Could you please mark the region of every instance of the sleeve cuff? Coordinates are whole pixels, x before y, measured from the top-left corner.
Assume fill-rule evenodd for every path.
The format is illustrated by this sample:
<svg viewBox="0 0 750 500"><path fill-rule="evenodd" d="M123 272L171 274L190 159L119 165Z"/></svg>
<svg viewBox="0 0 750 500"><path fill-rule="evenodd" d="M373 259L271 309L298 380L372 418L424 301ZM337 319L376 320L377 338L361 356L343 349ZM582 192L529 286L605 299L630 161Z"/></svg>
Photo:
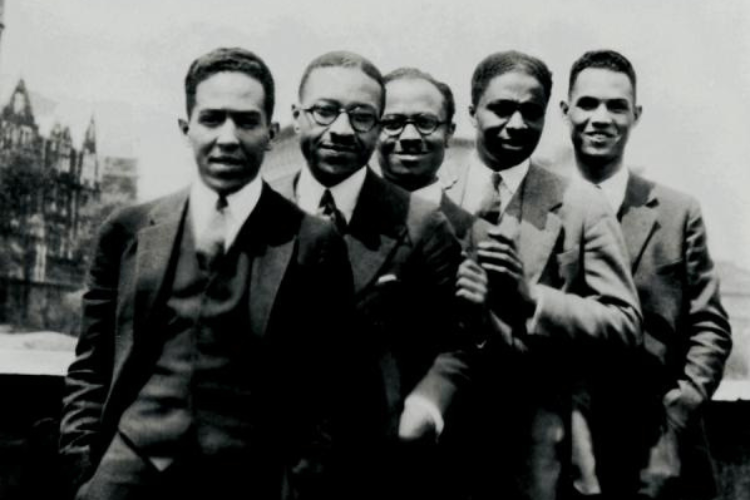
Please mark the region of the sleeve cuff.
<svg viewBox="0 0 750 500"><path fill-rule="evenodd" d="M432 420L435 427L436 436L441 436L444 426L444 420L440 411L433 402L423 396L416 394L412 394L407 397L404 403L404 407L409 407L420 410L429 416Z"/></svg>
<svg viewBox="0 0 750 500"><path fill-rule="evenodd" d="M526 322L526 330L528 334L535 334L538 325L542 310L544 301L545 293L538 293L537 297L536 306L533 314Z"/></svg>

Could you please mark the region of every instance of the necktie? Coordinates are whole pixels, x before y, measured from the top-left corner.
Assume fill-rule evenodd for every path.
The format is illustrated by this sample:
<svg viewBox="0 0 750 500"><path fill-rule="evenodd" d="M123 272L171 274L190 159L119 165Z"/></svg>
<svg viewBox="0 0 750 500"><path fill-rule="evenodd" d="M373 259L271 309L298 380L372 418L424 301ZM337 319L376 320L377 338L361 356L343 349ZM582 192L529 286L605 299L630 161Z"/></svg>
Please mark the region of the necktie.
<svg viewBox="0 0 750 500"><path fill-rule="evenodd" d="M197 244L197 250L199 262L204 269L210 269L225 252L225 243L227 227L227 213L226 209L228 205L226 197L219 195L209 218L207 226L199 237Z"/></svg>
<svg viewBox="0 0 750 500"><path fill-rule="evenodd" d="M502 176L497 172L492 172L492 182L488 185L477 215L482 218L493 224L498 224L502 211L502 207L500 189L502 182Z"/></svg>
<svg viewBox="0 0 750 500"><path fill-rule="evenodd" d="M332 194L330 190L326 189L321 198L319 206L319 214L331 221L335 225L339 232L343 233L346 229L346 220L341 211L337 208Z"/></svg>

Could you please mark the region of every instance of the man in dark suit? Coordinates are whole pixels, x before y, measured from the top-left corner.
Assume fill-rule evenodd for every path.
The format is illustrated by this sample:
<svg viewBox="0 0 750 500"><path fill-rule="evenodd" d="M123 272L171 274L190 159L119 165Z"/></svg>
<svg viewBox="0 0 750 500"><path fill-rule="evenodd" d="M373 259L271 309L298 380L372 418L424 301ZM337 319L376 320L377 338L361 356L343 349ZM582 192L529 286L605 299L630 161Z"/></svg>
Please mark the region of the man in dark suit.
<svg viewBox="0 0 750 500"><path fill-rule="evenodd" d="M473 488L474 498L521 498L542 499L569 498L580 485L570 446L575 434L587 431L587 421L577 410L578 401L586 397L584 382L597 362L619 351L632 349L640 343L640 317L635 289L628 270L623 243L616 221L599 192L582 181L572 182L539 166L529 159L542 133L552 82L546 64L531 56L514 51L491 54L480 63L473 74L471 115L476 129L477 157L448 192L456 202L488 221L472 227L473 255L460 266L458 285L461 298L488 306L488 339L483 348L482 376L477 376L487 404L476 416L477 446L482 449Z"/></svg>
<svg viewBox="0 0 750 500"><path fill-rule="evenodd" d="M362 388L363 407L373 410L360 412L359 431L375 440L360 456L367 464L366 468L349 462L356 483L351 498L407 498L426 493L434 482L421 460L407 460L409 444L433 442L443 426L444 416L465 376L454 312L455 275L460 258L460 246L439 208L384 181L366 165L376 146L385 96L382 76L376 67L364 57L346 51L323 54L308 65L299 87L299 103L293 107L295 126L307 164L298 174L279 180L275 187L307 211L325 214L335 221L345 236L354 280L357 324L359 328L351 345L359 344L378 367L374 388Z"/></svg>
<svg viewBox="0 0 750 500"><path fill-rule="evenodd" d="M629 401L635 410L627 413L644 417L646 443L641 462L636 462L640 469L640 487L636 470L635 483L639 495L648 498L710 499L716 495L716 487L702 423L703 411L722 378L724 365L732 346L730 324L720 300L718 278L708 251L706 232L698 202L691 197L655 183L629 171L624 165L624 152L631 128L638 123L642 110L636 103L636 75L631 63L617 51L601 50L586 53L572 65L568 101L560 104L569 125L578 169L584 177L601 188L620 221L644 316L644 355L635 361L639 374L641 395ZM594 434L594 457L604 470L608 467L621 470L627 467L620 447L598 446ZM615 490L615 497L627 487L621 483Z"/></svg>
<svg viewBox="0 0 750 500"><path fill-rule="evenodd" d="M400 68L385 75L386 102L381 124L381 132L377 149L380 167L384 178L420 197L438 205L464 246L476 217L460 207L447 196L437 174L445 158L445 153L455 129L453 119L455 112L455 101L450 87L429 74L414 68ZM451 418L446 424L446 431L441 437L438 449L435 453L436 472L444 479L442 489L446 498L460 498L464 494L471 463L464 458L473 452L467 436L473 424L469 419L474 398L472 388L468 388L451 414Z"/></svg>
<svg viewBox="0 0 750 500"><path fill-rule="evenodd" d="M274 83L269 69L257 55L242 49L217 49L193 61L185 80L188 119L179 123L194 153L199 176L190 189L115 213L101 228L83 299L83 324L76 357L69 370L61 431L61 451L79 499L222 498L329 498L322 473L331 445L335 400L342 398L333 376L339 368L334 351L341 343L352 302L351 278L343 242L330 224L305 214L263 183L257 172L278 128L271 120L274 103Z"/></svg>
<svg viewBox="0 0 750 500"><path fill-rule="evenodd" d="M381 125L381 133L377 148L379 164L384 178L396 185L440 206L441 210L451 224L459 240L463 241L475 218L446 196L437 174L443 162L447 148L455 130L453 119L455 112L455 103L452 91L448 85L415 68L398 68L385 76L386 102Z"/></svg>

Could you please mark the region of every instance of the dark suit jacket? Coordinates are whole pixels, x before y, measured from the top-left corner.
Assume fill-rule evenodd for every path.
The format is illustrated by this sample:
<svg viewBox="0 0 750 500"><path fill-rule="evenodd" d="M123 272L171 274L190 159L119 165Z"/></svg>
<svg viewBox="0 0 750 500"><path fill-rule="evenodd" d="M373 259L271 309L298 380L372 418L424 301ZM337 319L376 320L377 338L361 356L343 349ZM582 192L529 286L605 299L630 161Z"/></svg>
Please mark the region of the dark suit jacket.
<svg viewBox="0 0 750 500"><path fill-rule="evenodd" d="M512 490L520 498L555 498L566 487L571 469L571 427L572 395L581 393L598 360L623 350L631 350L641 344L640 315L635 288L630 273L623 241L617 221L600 192L583 182L571 181L533 164L502 218L499 226L505 234L515 239L527 279L538 286L540 298L533 332L527 332L525 322L514 322L511 314L491 315L490 337L484 349L484 375L481 379L489 406L500 406L500 410L488 410L494 419L485 422L484 432L490 437L483 442L498 459L483 469L495 491ZM487 238L488 224L480 219L474 226L471 236L474 243ZM461 205L465 183L458 182L446 193Z"/></svg>
<svg viewBox="0 0 750 500"><path fill-rule="evenodd" d="M636 285L640 296L644 319L646 361L642 363L645 394L652 399L643 409L649 420L647 424L650 453L648 464L641 472L641 492L659 499L676 486L680 498L714 498L715 484L701 420L704 409L721 380L725 363L732 346L730 324L720 301L718 278L708 251L706 232L698 203L692 198L631 173L622 207L619 213Z"/></svg>
<svg viewBox="0 0 750 500"><path fill-rule="evenodd" d="M341 342L351 300L351 276L347 265L344 244L330 224L306 215L265 185L252 217L260 223L255 231L241 231L234 245L244 245L254 254L249 294L251 335L264 340L257 343L269 361L261 381L269 398L258 402L258 422L273 423L263 431L276 440L290 466L291 491L298 489L295 479L322 465L314 457L330 445L326 430L331 428L332 399L337 396L332 378L337 366L334 347ZM117 427L122 411L132 402L146 379L161 344L152 320L163 305L168 288L165 279L186 214L187 190L171 196L117 212L101 227L83 298L83 323L75 358L68 372L61 430L61 454L76 485L91 475Z"/></svg>
<svg viewBox="0 0 750 500"><path fill-rule="evenodd" d="M456 271L460 258L460 246L444 216L433 206L386 182L369 169L345 235L354 281L355 305L365 351L375 355L382 383L384 420L379 424L385 436L391 438L395 436L404 400L413 391L431 400L442 412L446 412L465 375L465 366L457 348L461 340L457 335L453 310ZM289 199L295 200L297 173L280 179L271 185Z"/></svg>
<svg viewBox="0 0 750 500"><path fill-rule="evenodd" d="M474 223L476 217L458 205L448 196L444 193L441 198L440 209L448 220L455 233L460 242L465 242L470 230Z"/></svg>

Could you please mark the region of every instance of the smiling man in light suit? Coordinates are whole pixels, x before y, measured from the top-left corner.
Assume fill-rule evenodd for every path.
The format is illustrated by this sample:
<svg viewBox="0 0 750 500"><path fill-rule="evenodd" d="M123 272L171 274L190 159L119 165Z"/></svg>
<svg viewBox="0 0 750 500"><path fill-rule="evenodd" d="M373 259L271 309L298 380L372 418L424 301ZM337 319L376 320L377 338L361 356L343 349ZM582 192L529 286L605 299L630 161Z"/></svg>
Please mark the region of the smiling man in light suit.
<svg viewBox="0 0 750 500"><path fill-rule="evenodd" d="M409 450L433 445L443 426L444 417L465 375L457 324L454 315L455 279L461 248L440 209L383 180L367 166L377 142L385 99L383 79L377 68L364 57L348 52L332 52L318 57L308 65L299 87L299 103L292 108L306 164L298 174L280 180L273 186L308 211L322 214L336 221L346 240L354 281L358 330L350 345L359 347L375 362L374 384L359 391L364 406L357 416L357 431L371 444L358 450L363 462L350 460L351 498L408 498L427 493L436 484L423 460L408 460ZM417 453L427 461L430 455Z"/></svg>
<svg viewBox="0 0 750 500"><path fill-rule="evenodd" d="M264 184L257 173L278 127L272 122L275 83L266 64L249 50L220 48L194 60L185 79L188 120L180 120L181 128L193 150L199 175L190 189L115 213L101 228L83 299L83 325L74 361L68 371L61 432L61 453L78 499L239 498L288 499L331 499L324 475L332 442L336 405L346 392L337 392L337 347L341 344L352 303L351 280L344 243L331 224L304 213Z"/></svg>
<svg viewBox="0 0 750 500"><path fill-rule="evenodd" d="M615 437L602 432L593 436L594 459L600 464L597 472L604 486L612 482L605 494L617 498L632 498L636 492L644 498L673 499L711 499L716 495L716 486L702 422L702 414L722 378L724 366L732 345L730 325L720 299L718 277L708 250L706 230L698 202L691 197L651 181L628 170L624 161L625 148L632 128L639 122L642 111L636 100L636 74L629 60L611 49L585 53L571 67L568 100L560 104L569 125L578 169L585 178L601 188L619 219L627 246L629 261L641 301L644 319L644 349L640 358L630 359L639 377L638 394L628 401L630 408L625 414L634 417L620 425L614 425L616 416L606 410L613 405L605 401L593 408L595 416L615 429ZM633 457L631 442L641 446L639 454ZM634 426L641 434L623 431ZM631 443L621 441L622 435L629 436Z"/></svg>
<svg viewBox="0 0 750 500"><path fill-rule="evenodd" d="M470 486L474 498L574 499L579 488L596 488L584 482L587 476L574 468L571 444L577 434L589 432L585 415L578 408L587 401L586 382L615 353L635 349L641 343L638 301L627 263L624 245L616 220L601 193L581 180L571 181L541 167L530 158L540 138L552 84L551 74L542 60L514 51L491 54L478 65L472 77L472 104L470 111L476 131L477 156L447 192L458 204L485 220L472 227L472 255L462 263L459 273L459 296L487 307L487 335L478 382L486 405L476 413L477 448L476 477Z"/></svg>

